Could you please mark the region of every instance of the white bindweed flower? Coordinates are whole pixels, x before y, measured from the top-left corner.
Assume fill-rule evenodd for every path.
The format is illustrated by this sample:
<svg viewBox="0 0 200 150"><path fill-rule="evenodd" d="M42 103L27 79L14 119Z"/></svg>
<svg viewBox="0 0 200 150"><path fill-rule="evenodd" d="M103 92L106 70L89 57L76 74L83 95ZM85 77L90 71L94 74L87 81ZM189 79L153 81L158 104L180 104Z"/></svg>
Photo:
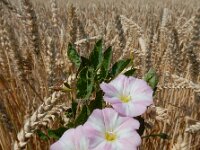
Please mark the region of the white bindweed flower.
<svg viewBox="0 0 200 150"><path fill-rule="evenodd" d="M141 143L141 139L139 135L136 130L139 128L139 122L136 120L132 118L128 117L121 117L116 111L111 108L106 108L102 110L98 109L94 110L93 112L87 121L84 125L86 132L90 142L89 150L137 150L137 148L140 144Z"/></svg>
<svg viewBox="0 0 200 150"><path fill-rule="evenodd" d="M104 100L112 105L112 106L116 111L122 115L131 117L135 117L143 114L146 110L149 105L153 104L153 91L151 87L143 80L132 77L127 77L124 75L119 75L118 77L113 80L109 83L101 83L100 88L104 91L105 95L104 96Z"/></svg>
<svg viewBox="0 0 200 150"><path fill-rule="evenodd" d="M50 150L88 150L89 146L89 141L87 137L86 136L85 131L83 127L84 126L79 126L75 129L70 129L66 131L63 135L57 142L52 145L51 144Z"/></svg>

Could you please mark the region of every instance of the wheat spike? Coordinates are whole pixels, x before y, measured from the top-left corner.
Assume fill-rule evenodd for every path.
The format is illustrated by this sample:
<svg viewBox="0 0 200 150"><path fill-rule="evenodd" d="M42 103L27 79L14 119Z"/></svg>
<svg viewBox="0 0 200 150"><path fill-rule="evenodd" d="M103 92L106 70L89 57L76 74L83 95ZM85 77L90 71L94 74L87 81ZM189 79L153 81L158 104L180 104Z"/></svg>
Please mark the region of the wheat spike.
<svg viewBox="0 0 200 150"><path fill-rule="evenodd" d="M191 125L185 129L185 132L194 133L196 133L200 131L200 122L197 122L193 125Z"/></svg>
<svg viewBox="0 0 200 150"><path fill-rule="evenodd" d="M10 118L6 110L5 105L2 98L0 98L0 122L2 122L8 130L9 132L13 132L14 128Z"/></svg>
<svg viewBox="0 0 200 150"><path fill-rule="evenodd" d="M43 101L45 102L41 105L39 107L25 122L23 127L20 131L17 136L17 140L14 145L14 150L20 150L25 148L27 144L29 139L31 138L38 126L40 121L48 114L46 113L52 109L52 108L58 101L62 95L62 93L58 92L54 92L51 97L48 98Z"/></svg>
<svg viewBox="0 0 200 150"><path fill-rule="evenodd" d="M52 17L52 21L53 25L55 28L58 27L58 8L56 0L51 0L51 5Z"/></svg>
<svg viewBox="0 0 200 150"><path fill-rule="evenodd" d="M118 35L119 45L121 51L123 51L125 47L126 43L126 39L124 35L124 30L122 26L121 19L119 15L116 15L115 20L115 25L116 31Z"/></svg>
<svg viewBox="0 0 200 150"><path fill-rule="evenodd" d="M70 108L68 107L64 104L60 105L59 103L59 105L55 105L52 109L53 110L48 111L48 112L43 119L39 122L39 126L45 126L49 125L54 121L56 117L62 115L60 114L64 112L68 109Z"/></svg>
<svg viewBox="0 0 200 150"><path fill-rule="evenodd" d="M184 140L180 134L177 141L177 142L174 146L173 144L172 150L188 150L189 149L188 144L189 146L188 141Z"/></svg>
<svg viewBox="0 0 200 150"><path fill-rule="evenodd" d="M12 13L16 14L18 18L22 18L22 15L18 9L11 4L9 0L1 0L0 2L2 2Z"/></svg>
<svg viewBox="0 0 200 150"><path fill-rule="evenodd" d="M70 40L71 43L75 43L76 42L77 34L77 18L76 9L72 4L70 7L69 16L69 20L68 21L70 25L69 26L70 30L69 28Z"/></svg>
<svg viewBox="0 0 200 150"><path fill-rule="evenodd" d="M40 55L40 39L38 27L37 18L36 14L31 2L29 1L31 0L21 0L21 5L22 5L24 22L26 33L28 38L31 45L30 47L36 55Z"/></svg>

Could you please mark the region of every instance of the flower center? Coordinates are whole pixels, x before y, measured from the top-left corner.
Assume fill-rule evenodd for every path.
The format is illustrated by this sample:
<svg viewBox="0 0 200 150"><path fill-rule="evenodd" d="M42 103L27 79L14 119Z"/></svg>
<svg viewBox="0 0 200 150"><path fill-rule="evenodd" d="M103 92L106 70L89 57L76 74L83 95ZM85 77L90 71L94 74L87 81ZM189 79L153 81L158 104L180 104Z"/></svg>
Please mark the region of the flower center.
<svg viewBox="0 0 200 150"><path fill-rule="evenodd" d="M116 135L112 132L106 132L105 135L105 139L108 141L114 141L116 139Z"/></svg>
<svg viewBox="0 0 200 150"><path fill-rule="evenodd" d="M131 96L126 96L122 95L121 97L120 95L120 100L125 103L129 102L131 98Z"/></svg>

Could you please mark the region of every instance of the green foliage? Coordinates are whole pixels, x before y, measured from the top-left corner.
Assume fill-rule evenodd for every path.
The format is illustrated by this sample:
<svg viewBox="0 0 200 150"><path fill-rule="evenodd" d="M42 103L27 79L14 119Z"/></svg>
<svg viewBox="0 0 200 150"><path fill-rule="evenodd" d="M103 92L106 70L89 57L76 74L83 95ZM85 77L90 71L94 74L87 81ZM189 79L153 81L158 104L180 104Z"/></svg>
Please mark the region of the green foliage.
<svg viewBox="0 0 200 150"><path fill-rule="evenodd" d="M59 128L55 130L50 130L49 128L48 133L48 137L51 138L58 140L63 134L67 129L68 128L62 127Z"/></svg>
<svg viewBox="0 0 200 150"><path fill-rule="evenodd" d="M112 54L112 48L110 47L104 52L103 56L104 56L103 62L101 67L101 71L100 75L102 79L104 79L108 76L109 70L110 64L111 66Z"/></svg>
<svg viewBox="0 0 200 150"><path fill-rule="evenodd" d="M148 83L152 88L153 90L157 90L156 89L158 82L158 78L156 74L156 71L155 70L151 68L148 72L148 74L147 72L144 76L144 79L147 83L148 81Z"/></svg>
<svg viewBox="0 0 200 150"><path fill-rule="evenodd" d="M129 76L133 76L136 70L137 69L132 68L131 69L125 72L124 75Z"/></svg>
<svg viewBox="0 0 200 150"><path fill-rule="evenodd" d="M76 115L76 111L77 109L78 103L74 101L73 100L71 106L73 117L74 119Z"/></svg>
<svg viewBox="0 0 200 150"><path fill-rule="evenodd" d="M58 140L68 128L62 127L59 128L54 130L48 129L47 134L46 134L40 130L38 130L36 131L37 135L41 138L39 139L46 141L50 139L54 139Z"/></svg>
<svg viewBox="0 0 200 150"><path fill-rule="evenodd" d="M79 65L80 67L81 62L81 58L76 50L71 43L69 43L68 48L67 54L69 59L71 60L69 61L72 61L78 69Z"/></svg>
<svg viewBox="0 0 200 150"><path fill-rule="evenodd" d="M120 73L128 66L131 61L131 59L126 59L124 60L120 60L114 64L110 71L111 77L115 77L116 76Z"/></svg>
<svg viewBox="0 0 200 150"><path fill-rule="evenodd" d="M81 69L78 79L77 84L77 98L88 99L90 96L92 92L94 84L94 79L95 75L94 73L94 69L90 67L85 67L85 69L84 67L82 71Z"/></svg>
<svg viewBox="0 0 200 150"><path fill-rule="evenodd" d="M89 111L87 106L85 105L84 105L79 115L76 119L74 124L75 126L75 127L79 125L84 124L87 120L89 115Z"/></svg>
<svg viewBox="0 0 200 150"><path fill-rule="evenodd" d="M46 134L39 130L36 131L36 132L38 136L39 136L41 140L47 141L49 138Z"/></svg>
<svg viewBox="0 0 200 150"><path fill-rule="evenodd" d="M95 45L93 50L90 55L89 59L93 68L95 69L93 70L98 70L101 66L103 60L102 45L102 40L99 40Z"/></svg>
<svg viewBox="0 0 200 150"><path fill-rule="evenodd" d="M95 100L93 100L91 101L89 107L91 113L93 110L98 108L99 109L103 108L102 107L103 98L103 94L102 91L98 91L96 94L96 96Z"/></svg>
<svg viewBox="0 0 200 150"><path fill-rule="evenodd" d="M72 100L71 107L72 108L69 108L66 112L66 117L71 119L75 119L76 113L77 108L78 104L76 101Z"/></svg>
<svg viewBox="0 0 200 150"><path fill-rule="evenodd" d="M79 68L77 72L77 76L79 74L82 69L83 71L83 68L90 66L91 63L90 62L88 58L82 57L81 58L81 63Z"/></svg>

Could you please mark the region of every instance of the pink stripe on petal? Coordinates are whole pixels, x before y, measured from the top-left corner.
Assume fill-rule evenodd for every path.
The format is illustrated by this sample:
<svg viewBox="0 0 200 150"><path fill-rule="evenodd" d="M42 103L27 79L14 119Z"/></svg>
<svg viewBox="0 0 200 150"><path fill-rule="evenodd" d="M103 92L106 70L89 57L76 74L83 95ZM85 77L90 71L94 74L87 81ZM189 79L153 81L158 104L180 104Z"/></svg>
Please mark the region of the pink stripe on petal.
<svg viewBox="0 0 200 150"><path fill-rule="evenodd" d="M153 104L153 98L154 97L143 94L137 94L139 95L135 95L133 98L132 103L135 104L140 104L146 106L151 106L149 105Z"/></svg>
<svg viewBox="0 0 200 150"><path fill-rule="evenodd" d="M127 118L126 121L122 122L116 129L115 131L120 131L121 130L122 131L127 129L132 130L140 129L139 128L140 124L139 121L136 120L132 118L126 117Z"/></svg>
<svg viewBox="0 0 200 150"><path fill-rule="evenodd" d="M127 116L128 112L127 111L128 104L124 103L116 103L112 105L115 110L121 115L123 116Z"/></svg>
<svg viewBox="0 0 200 150"><path fill-rule="evenodd" d="M103 137L105 135L101 134L106 131L104 130L99 130L99 127L95 127L92 125L90 125L92 124L88 122L84 124L85 129L88 137L99 136L99 137ZM103 128L105 128L104 126Z"/></svg>
<svg viewBox="0 0 200 150"><path fill-rule="evenodd" d="M106 95L103 96L104 101L105 101L112 104L119 103L121 103L121 100L117 97L110 97Z"/></svg>
<svg viewBox="0 0 200 150"><path fill-rule="evenodd" d="M120 75L118 76L113 80L109 83L111 85L115 87L119 92L123 91L123 85L124 81L128 78L124 75Z"/></svg>
<svg viewBox="0 0 200 150"><path fill-rule="evenodd" d="M130 82L129 86L131 86L128 88L131 88L131 92L135 93L140 92L141 92L146 89L151 89L151 88L147 83L146 81L139 79L133 78L135 79L130 80L133 82Z"/></svg>
<svg viewBox="0 0 200 150"><path fill-rule="evenodd" d="M103 115L100 109L95 109L90 116L84 126L91 126L91 128L93 128L98 131L102 131L101 132L105 131L105 124L103 118L102 120L103 116ZM98 125L98 126L96 125L97 123Z"/></svg>
<svg viewBox="0 0 200 150"><path fill-rule="evenodd" d="M100 88L106 93L106 95L112 96L116 96L118 94L118 90L113 86L109 84L107 84L103 82L103 83L100 84Z"/></svg>
<svg viewBox="0 0 200 150"><path fill-rule="evenodd" d="M92 149L98 147L100 147L98 146L105 142L105 139L101 137L94 136L90 138L89 137L90 143L89 148Z"/></svg>
<svg viewBox="0 0 200 150"><path fill-rule="evenodd" d="M103 117L105 125L106 131L110 131L114 128L115 128L118 117L118 113L114 110L110 108L104 108L106 109L102 110Z"/></svg>
<svg viewBox="0 0 200 150"><path fill-rule="evenodd" d="M129 91L128 88L130 84L130 78L126 78L128 77L124 78L122 85L123 88L121 92L122 95L129 95Z"/></svg>
<svg viewBox="0 0 200 150"><path fill-rule="evenodd" d="M145 106L141 104L129 103L128 104L120 103L122 104L118 103L117 104L113 104L113 107L120 115L130 117L135 117L141 115L145 112L147 108L145 104Z"/></svg>

